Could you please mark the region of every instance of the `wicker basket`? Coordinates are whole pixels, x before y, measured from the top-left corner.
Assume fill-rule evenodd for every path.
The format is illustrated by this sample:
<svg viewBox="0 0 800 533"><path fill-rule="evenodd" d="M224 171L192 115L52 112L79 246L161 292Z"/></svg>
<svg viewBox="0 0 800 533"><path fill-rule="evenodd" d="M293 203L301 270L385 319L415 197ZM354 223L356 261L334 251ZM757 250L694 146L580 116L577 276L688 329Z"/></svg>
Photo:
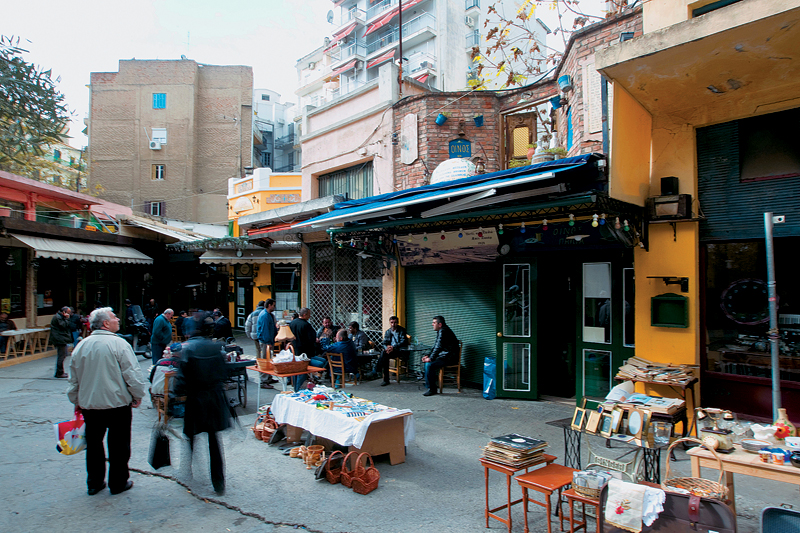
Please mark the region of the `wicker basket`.
<svg viewBox="0 0 800 533"><path fill-rule="evenodd" d="M301 373L307 371L309 365L309 361L296 361L278 363L273 361L274 368L277 373L282 374Z"/></svg>
<svg viewBox="0 0 800 533"><path fill-rule="evenodd" d="M256 440L263 440L263 433L265 424L266 414L262 415L259 415L256 419L254 423L253 430Z"/></svg>
<svg viewBox="0 0 800 533"><path fill-rule="evenodd" d="M588 487L580 486L573 484L572 487L576 493L584 497L592 499L599 499L602 489L592 488Z"/></svg>
<svg viewBox="0 0 800 533"><path fill-rule="evenodd" d="M724 502L727 498L728 490L727 486L722 483L725 473L723 465L715 451L707 446L700 440L693 438L682 438L674 441L669 447L667 453L668 458L677 444L684 442L690 442L695 443L709 450L718 463L718 467L720 474L719 481L715 482L701 478L691 477L680 477L670 478L670 461L666 460L666 468L665 477L661 484L663 489L667 491L675 491L675 489L683 489L688 491L695 495L708 498L716 499Z"/></svg>
<svg viewBox="0 0 800 533"><path fill-rule="evenodd" d="M272 370L273 367L272 362L268 359L256 359L257 365L259 370L266 371Z"/></svg>
<svg viewBox="0 0 800 533"><path fill-rule="evenodd" d="M356 473L352 480L352 487L354 492L365 495L371 492L377 488L380 478L380 473L376 467L370 454L366 453L362 453L357 460ZM366 456L363 466L361 460L362 456ZM366 465L368 460L369 466Z"/></svg>
<svg viewBox="0 0 800 533"><path fill-rule="evenodd" d="M343 485L348 488L352 488L352 480L358 467L357 463L352 469L349 466L351 457L356 464L358 457L358 452L350 452L343 458L340 476L340 480Z"/></svg>
<svg viewBox="0 0 800 533"><path fill-rule="evenodd" d="M325 478L332 484L336 484L340 482L342 470L344 455L341 451L337 450L330 454L326 463L325 464Z"/></svg>

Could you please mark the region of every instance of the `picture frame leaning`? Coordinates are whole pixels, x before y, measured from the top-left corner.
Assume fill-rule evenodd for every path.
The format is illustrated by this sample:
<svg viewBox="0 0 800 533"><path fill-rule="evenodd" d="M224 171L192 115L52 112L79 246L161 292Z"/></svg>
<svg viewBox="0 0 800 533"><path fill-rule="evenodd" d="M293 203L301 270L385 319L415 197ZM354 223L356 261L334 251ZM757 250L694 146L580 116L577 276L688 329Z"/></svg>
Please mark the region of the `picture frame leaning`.
<svg viewBox="0 0 800 533"><path fill-rule="evenodd" d="M570 426L573 430L580 431L582 430L586 418L586 410L581 407L576 407L573 416Z"/></svg>

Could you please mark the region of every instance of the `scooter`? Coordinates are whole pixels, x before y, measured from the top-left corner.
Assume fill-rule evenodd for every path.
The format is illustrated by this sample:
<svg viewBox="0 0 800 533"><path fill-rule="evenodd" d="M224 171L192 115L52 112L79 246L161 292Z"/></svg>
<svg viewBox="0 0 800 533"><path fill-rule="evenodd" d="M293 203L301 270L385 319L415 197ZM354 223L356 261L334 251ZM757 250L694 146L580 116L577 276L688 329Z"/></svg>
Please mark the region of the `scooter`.
<svg viewBox="0 0 800 533"><path fill-rule="evenodd" d="M136 355L151 359L150 338L151 333L148 323L143 314L139 305L131 305L132 319L126 326L127 334L123 335L117 334L126 339L131 345Z"/></svg>

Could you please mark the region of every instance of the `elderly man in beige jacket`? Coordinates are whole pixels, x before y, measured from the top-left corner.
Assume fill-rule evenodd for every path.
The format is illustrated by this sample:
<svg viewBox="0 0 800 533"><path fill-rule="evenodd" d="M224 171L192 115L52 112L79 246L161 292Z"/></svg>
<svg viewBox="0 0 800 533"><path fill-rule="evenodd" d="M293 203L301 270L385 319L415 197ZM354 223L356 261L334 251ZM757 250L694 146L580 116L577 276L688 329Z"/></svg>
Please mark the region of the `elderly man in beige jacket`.
<svg viewBox="0 0 800 533"><path fill-rule="evenodd" d="M105 453L103 441L107 431L109 463L108 486L112 494L118 494L131 488L134 484L129 479L128 463L130 455L132 408L139 406L146 391L146 387L139 364L129 343L115 334L119 329L119 319L109 307L96 309L88 316L92 334L78 344L72 354L70 366L68 398L83 414L86 426L87 455L86 459L88 494L93 495L105 489Z"/></svg>

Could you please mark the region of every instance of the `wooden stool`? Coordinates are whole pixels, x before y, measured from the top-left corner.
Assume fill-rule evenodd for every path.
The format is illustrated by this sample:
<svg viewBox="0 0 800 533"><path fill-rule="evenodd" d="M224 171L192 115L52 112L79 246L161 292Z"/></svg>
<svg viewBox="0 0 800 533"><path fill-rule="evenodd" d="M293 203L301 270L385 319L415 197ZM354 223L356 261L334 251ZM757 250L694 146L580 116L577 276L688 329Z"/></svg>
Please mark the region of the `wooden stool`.
<svg viewBox="0 0 800 533"><path fill-rule="evenodd" d="M551 533L551 504L550 497L554 492L558 492L558 507L560 511L561 504L560 498L563 487L571 485L575 469L555 464L550 464L543 468L524 474L520 475L515 478L522 488L523 496L524 520L525 524L524 529L525 533L529 533L527 514L528 505L529 501L546 508L547 512L547 532ZM541 492L545 497L545 503L529 499L528 494L529 489ZM563 513L559 511L560 526L563 532Z"/></svg>
<svg viewBox="0 0 800 533"><path fill-rule="evenodd" d="M599 499L594 499L583 496L579 494L572 488L563 491L563 495L567 500L570 512L569 520L570 524L570 533L573 533L582 528L586 531L588 531L585 506L587 504L596 508L596 516L599 516L600 510L600 503ZM583 521L577 523L574 517L574 504L576 501L581 504L582 508ZM600 533L600 522L598 518L595 532Z"/></svg>
<svg viewBox="0 0 800 533"><path fill-rule="evenodd" d="M511 532L512 527L511 506L522 502L522 498L511 502L511 478L518 472L524 469L526 473L530 467L514 468L514 467L492 462L481 457L480 461L484 468L486 505L485 510L486 528L489 528L489 516L507 525L509 533ZM490 469L506 475L507 495L507 503L492 509L489 508L489 471ZM556 457L548 454L543 454L544 462L548 465L555 461ZM505 519L493 513L508 508L508 519Z"/></svg>

